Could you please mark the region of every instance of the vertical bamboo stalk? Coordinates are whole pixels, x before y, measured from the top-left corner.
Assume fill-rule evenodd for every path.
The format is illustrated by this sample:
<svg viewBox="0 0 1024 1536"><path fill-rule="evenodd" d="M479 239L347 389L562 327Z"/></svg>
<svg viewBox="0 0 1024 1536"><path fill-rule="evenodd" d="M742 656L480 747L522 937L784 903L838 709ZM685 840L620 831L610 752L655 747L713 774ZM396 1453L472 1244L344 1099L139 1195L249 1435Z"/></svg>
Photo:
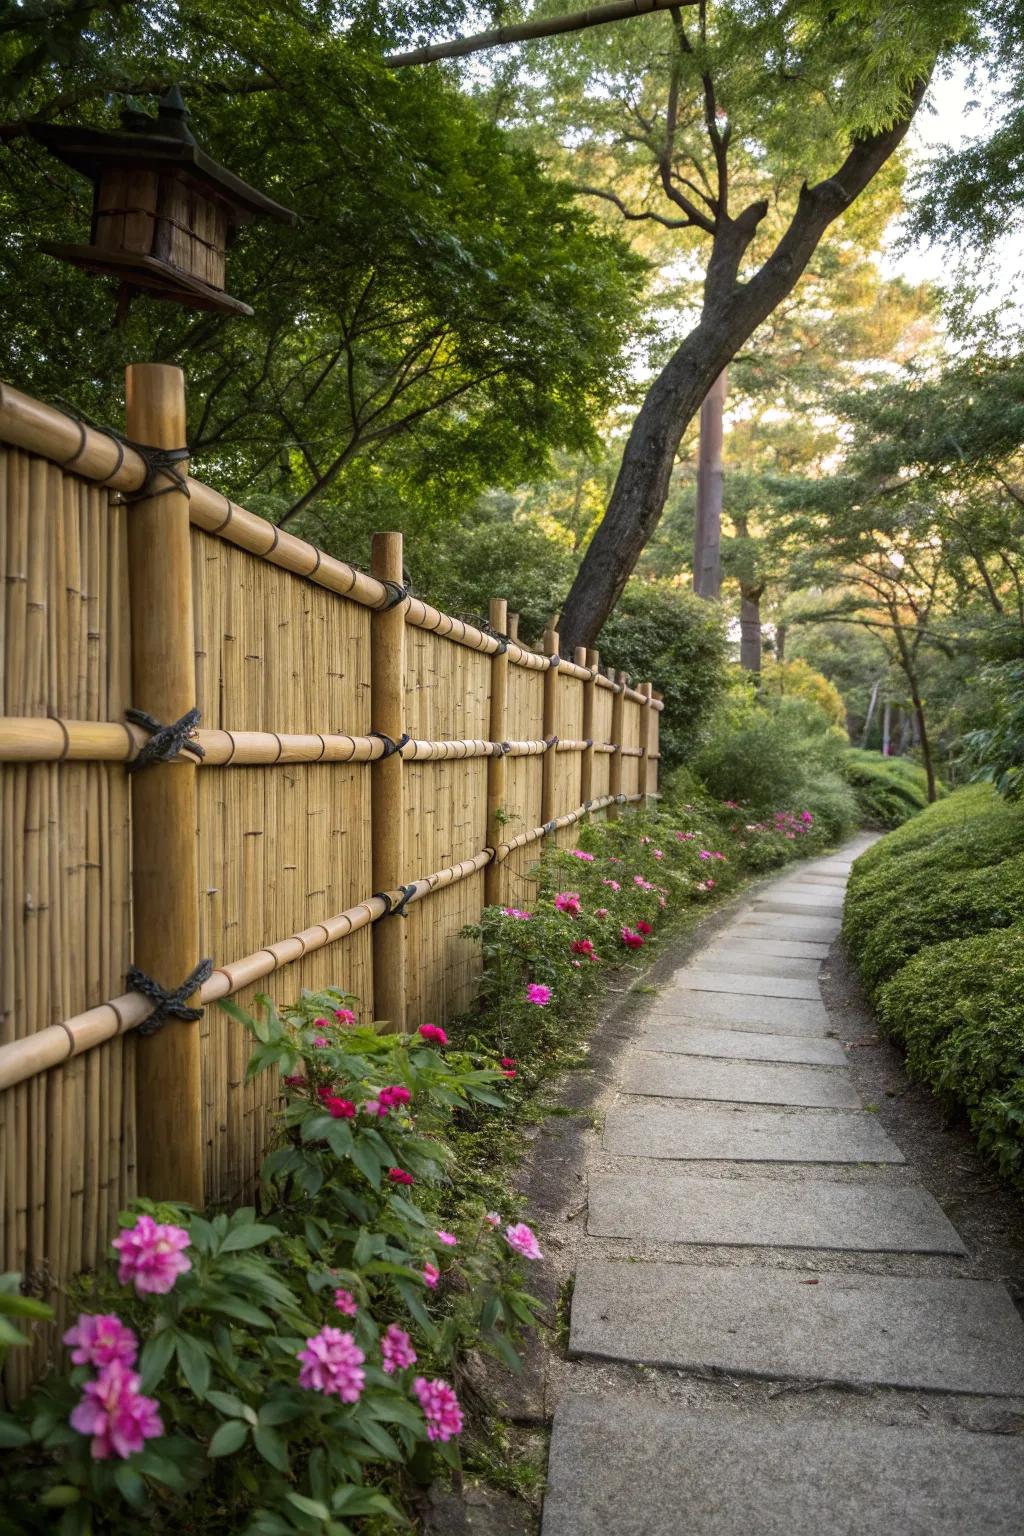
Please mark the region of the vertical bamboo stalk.
<svg viewBox="0 0 1024 1536"><path fill-rule="evenodd" d="M490 661L490 688L489 737L492 742L503 743L508 737L508 654L503 651L492 654ZM487 838L491 847L496 848L502 839L501 814L505 811L507 775L505 755L492 755L487 761ZM485 869L484 884L485 904L494 905L500 901L501 865L494 859ZM508 616L506 599L492 598L489 605L489 625L497 634L505 634Z"/></svg>
<svg viewBox="0 0 1024 1536"><path fill-rule="evenodd" d="M581 803L585 805L593 798L593 783L594 751L593 744L596 694L597 690L596 677L599 664L599 652L593 649L577 648L575 658L578 664L588 666L591 672L591 679L583 685L582 737L592 743L582 751L580 773Z"/></svg>
<svg viewBox="0 0 1024 1536"><path fill-rule="evenodd" d="M614 797L621 793L622 779L622 763L621 748L623 743L624 704L625 672L613 672L611 676L617 687L612 700L611 740L617 749L610 757L609 770L609 794ZM607 818L614 821L620 819L622 809L614 799L607 809Z"/></svg>
<svg viewBox="0 0 1024 1536"><path fill-rule="evenodd" d="M649 681L643 684L641 689L646 701L641 719L641 745L643 749L643 756L640 761L641 769L638 788L644 797L644 806L652 805L656 787L655 779L656 765L653 753L657 750L654 741L654 733L656 713L653 707L653 684Z"/></svg>
<svg viewBox="0 0 1024 1536"><path fill-rule="evenodd" d="M510 612L507 617L507 628L506 632L511 640L518 641L518 635L520 616L518 612Z"/></svg>
<svg viewBox="0 0 1024 1536"><path fill-rule="evenodd" d="M546 741L559 735L559 669L557 664L549 667L544 676L543 719L542 734ZM556 816L556 775L557 755L554 746L549 746L542 760L541 824L545 824ZM546 656L553 657L558 655L559 633L551 626L544 633L542 650Z"/></svg>
<svg viewBox="0 0 1024 1536"><path fill-rule="evenodd" d="M649 794L657 797L659 784L660 750L660 712L652 707L649 732L650 753L649 760L650 767L649 788ZM655 703L661 703L662 695L654 690L652 698Z"/></svg>
<svg viewBox="0 0 1024 1536"><path fill-rule="evenodd" d="M134 963L165 987L176 988L199 961L195 764L189 754L181 754L169 764L151 764L132 777ZM135 706L170 724L195 706L193 607L188 496L174 488L132 504L128 518L128 557L132 644L132 693ZM137 1058L138 1184L144 1195L202 1204L204 1195L201 1120L200 1035L198 1023L172 1020L141 1043ZM126 427L131 440L158 448L178 448L187 441L184 378L180 368L158 364L133 364L126 372Z"/></svg>
<svg viewBox="0 0 1024 1536"><path fill-rule="evenodd" d="M372 866L374 891L392 891L406 879L403 759L397 752L375 761L371 767ZM405 679L405 617L407 599L387 610L371 614L371 707L372 729L397 742L403 734ZM383 918L373 926L374 1015L398 1032L404 1028L406 1011L406 923L400 918ZM377 579L403 584L403 538L400 532L373 534L371 572Z"/></svg>

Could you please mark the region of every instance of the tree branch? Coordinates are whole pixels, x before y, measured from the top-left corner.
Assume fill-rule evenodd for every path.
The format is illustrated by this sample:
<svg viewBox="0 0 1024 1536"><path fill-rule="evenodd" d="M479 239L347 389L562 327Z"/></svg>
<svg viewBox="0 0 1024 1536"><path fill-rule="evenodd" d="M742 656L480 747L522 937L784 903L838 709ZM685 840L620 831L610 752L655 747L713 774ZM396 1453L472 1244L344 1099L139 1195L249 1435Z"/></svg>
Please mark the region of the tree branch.
<svg viewBox="0 0 1024 1536"><path fill-rule="evenodd" d="M681 5L695 5L699 0L613 0L615 2L556 17L537 19L516 25L501 27L444 43L432 44L402 53L385 56L383 63L394 69L451 58L461 57L491 48L555 35L559 35L663 10L675 10Z"/></svg>

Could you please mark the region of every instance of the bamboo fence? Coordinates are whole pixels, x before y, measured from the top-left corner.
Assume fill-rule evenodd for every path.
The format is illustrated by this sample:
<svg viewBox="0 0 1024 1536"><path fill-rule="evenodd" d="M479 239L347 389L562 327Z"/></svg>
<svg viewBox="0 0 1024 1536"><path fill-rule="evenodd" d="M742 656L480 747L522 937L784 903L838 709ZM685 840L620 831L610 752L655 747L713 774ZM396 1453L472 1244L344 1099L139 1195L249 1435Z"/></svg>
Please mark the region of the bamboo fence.
<svg viewBox="0 0 1024 1536"><path fill-rule="evenodd" d="M136 1193L197 1203L241 1201L251 1189L279 1091L268 1075L246 1084L247 1036L215 1003L272 988L285 998L332 984L358 996L363 1017L398 1029L448 1017L472 999L480 956L462 933L488 903L523 904L541 846L574 842L579 821L656 795L660 698L600 669L596 651L560 658L553 629L538 653L521 643L502 599L478 628L405 592L401 535L377 535L369 575L246 511L203 483L156 468L129 444L0 384L0 647L5 655L0 751L2 1018L0 1022L0 1198L4 1269L21 1271L30 1292L61 1303L63 1283L104 1258L120 1210ZM184 384L178 369L138 364L127 371L127 438L167 450L184 443ZM133 963L173 991L205 955L215 967L193 998L201 1017L138 1036L154 1005L124 980ZM167 725L197 707L200 760L187 752L131 770L151 733L125 716L131 706ZM16 1395L45 1366L56 1332L44 1330L9 1362L7 1388Z"/></svg>

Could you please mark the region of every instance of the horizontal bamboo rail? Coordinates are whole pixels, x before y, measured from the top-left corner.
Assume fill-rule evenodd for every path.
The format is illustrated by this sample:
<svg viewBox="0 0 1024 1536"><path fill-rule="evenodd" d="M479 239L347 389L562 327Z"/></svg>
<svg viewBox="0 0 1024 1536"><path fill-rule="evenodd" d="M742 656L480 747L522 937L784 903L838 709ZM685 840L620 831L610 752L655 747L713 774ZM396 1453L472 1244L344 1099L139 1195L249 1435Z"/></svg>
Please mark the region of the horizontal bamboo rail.
<svg viewBox="0 0 1024 1536"><path fill-rule="evenodd" d="M640 799L640 795L620 796L606 795L593 800L588 805L580 806L575 810L554 818L549 822L526 831L513 838L498 845L494 852L495 858L500 861L508 857L510 853L535 841L556 830L573 825L582 819L586 814L605 808L618 798L621 802Z"/></svg>

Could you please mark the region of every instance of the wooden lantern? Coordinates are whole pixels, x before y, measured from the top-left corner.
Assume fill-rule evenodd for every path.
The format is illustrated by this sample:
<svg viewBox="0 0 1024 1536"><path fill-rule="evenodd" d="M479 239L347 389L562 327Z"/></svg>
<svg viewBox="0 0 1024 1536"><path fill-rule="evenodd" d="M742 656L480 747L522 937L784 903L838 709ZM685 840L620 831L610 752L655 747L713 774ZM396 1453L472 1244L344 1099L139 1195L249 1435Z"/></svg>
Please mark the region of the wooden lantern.
<svg viewBox="0 0 1024 1536"><path fill-rule="evenodd" d="M188 126L188 113L176 85L161 99L156 119L134 108L123 111L121 132L39 123L30 125L30 134L57 158L93 180L94 198L89 244L44 243L42 250L90 271L120 280L123 301L139 291L192 308L251 316L252 308L225 292L225 250L235 228L262 216L293 224L296 216L218 164L199 148Z"/></svg>

